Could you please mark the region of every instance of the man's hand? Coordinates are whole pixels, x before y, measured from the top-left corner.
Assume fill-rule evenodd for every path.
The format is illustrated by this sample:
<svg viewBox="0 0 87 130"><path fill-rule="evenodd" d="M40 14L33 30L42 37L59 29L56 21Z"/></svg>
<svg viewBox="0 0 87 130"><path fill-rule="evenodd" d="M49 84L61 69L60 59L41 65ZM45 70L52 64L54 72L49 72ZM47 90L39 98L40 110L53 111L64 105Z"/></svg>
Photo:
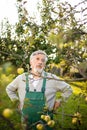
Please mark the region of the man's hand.
<svg viewBox="0 0 87 130"><path fill-rule="evenodd" d="M55 111L60 107L61 103L57 101L55 101L53 109Z"/></svg>
<svg viewBox="0 0 87 130"><path fill-rule="evenodd" d="M20 101L17 99L13 99L12 101L13 103L12 107L13 107L15 111L16 109L16 113L17 111L20 115L21 114L20 105Z"/></svg>
<svg viewBox="0 0 87 130"><path fill-rule="evenodd" d="M12 99L13 105L14 108L19 108L19 106L20 104L18 99L14 99L13 101Z"/></svg>

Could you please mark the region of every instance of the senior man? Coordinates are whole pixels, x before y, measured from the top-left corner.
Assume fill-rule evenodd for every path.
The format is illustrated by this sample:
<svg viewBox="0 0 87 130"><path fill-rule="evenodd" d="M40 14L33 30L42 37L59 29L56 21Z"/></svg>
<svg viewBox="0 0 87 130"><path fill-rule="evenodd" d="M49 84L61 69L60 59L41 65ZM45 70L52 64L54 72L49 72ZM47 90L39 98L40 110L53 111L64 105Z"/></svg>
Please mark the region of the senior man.
<svg viewBox="0 0 87 130"><path fill-rule="evenodd" d="M63 101L66 101L72 93L72 90L69 84L65 83L65 82L60 80L56 75L44 71L45 66L48 59L47 55L44 51L40 50L33 52L30 57L30 61L31 71L28 73L24 73L16 77L6 88L7 93L10 98L12 101L19 100L20 103L19 108L21 111L22 117L22 121L25 121L26 125L27 123L27 128L31 129L30 128L29 126L35 124L41 123L44 124L45 130L53 130L53 128L50 128L48 125L47 126L45 121L41 121L41 116L42 114L49 115L52 120L53 118L53 110L56 110L61 104L63 98ZM57 92L61 92L61 98L56 100L56 94ZM36 128L34 125L33 130L36 130ZM18 92L18 96L16 92L16 90ZM47 110L43 109L46 108L47 108Z"/></svg>

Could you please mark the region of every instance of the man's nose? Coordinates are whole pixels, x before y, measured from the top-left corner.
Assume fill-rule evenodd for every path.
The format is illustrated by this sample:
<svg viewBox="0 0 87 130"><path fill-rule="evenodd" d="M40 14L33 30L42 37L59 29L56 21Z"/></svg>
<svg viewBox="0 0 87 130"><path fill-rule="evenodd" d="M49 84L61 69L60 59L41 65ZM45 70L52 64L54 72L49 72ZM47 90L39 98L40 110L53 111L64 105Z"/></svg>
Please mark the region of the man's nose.
<svg viewBox="0 0 87 130"><path fill-rule="evenodd" d="M43 64L42 60L39 60L39 64L42 65Z"/></svg>

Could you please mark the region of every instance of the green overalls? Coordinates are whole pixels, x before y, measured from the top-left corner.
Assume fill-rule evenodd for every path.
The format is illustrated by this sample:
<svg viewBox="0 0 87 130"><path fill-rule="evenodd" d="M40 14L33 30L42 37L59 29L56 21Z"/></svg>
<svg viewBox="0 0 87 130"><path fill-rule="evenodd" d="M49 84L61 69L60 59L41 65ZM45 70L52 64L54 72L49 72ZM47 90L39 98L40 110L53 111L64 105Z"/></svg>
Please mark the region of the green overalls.
<svg viewBox="0 0 87 130"><path fill-rule="evenodd" d="M43 82L41 92L33 91L34 92L30 91L29 90L29 84L28 75L26 72L26 92L25 96L24 105L22 111L22 115L27 125L27 127L29 127L27 130L31 130L30 128L30 126L34 126L32 128L32 130L36 130L36 125L32 125L35 124L36 124L40 122L41 120L41 115L42 115L44 111L43 112L45 105L45 96L44 92L45 94L46 79L45 77L43 80ZM53 130L53 129L48 127L47 125L45 129L46 130ZM45 74L46 76L46 73Z"/></svg>

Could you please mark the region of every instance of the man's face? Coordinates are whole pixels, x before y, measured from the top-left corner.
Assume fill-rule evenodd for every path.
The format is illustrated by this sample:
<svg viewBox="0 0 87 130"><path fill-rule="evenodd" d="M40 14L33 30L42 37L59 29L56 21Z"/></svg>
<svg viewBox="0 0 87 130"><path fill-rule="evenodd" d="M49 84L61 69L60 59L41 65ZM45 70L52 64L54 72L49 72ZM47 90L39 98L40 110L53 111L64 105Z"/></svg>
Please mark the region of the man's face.
<svg viewBox="0 0 87 130"><path fill-rule="evenodd" d="M33 72L38 73L42 73L43 70L45 66L46 61L45 63L45 55L43 54L36 54L38 55L34 55L30 62L31 67Z"/></svg>

